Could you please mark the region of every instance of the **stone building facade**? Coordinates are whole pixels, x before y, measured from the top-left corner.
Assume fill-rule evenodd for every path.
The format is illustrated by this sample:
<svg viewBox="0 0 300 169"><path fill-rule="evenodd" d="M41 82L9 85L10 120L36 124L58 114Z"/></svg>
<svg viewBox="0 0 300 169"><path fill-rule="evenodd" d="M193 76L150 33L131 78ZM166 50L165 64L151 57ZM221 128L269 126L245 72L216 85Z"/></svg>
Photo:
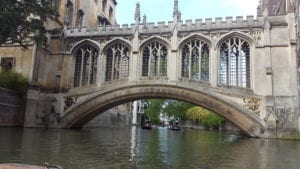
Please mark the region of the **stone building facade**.
<svg viewBox="0 0 300 169"><path fill-rule="evenodd" d="M262 134L252 136L271 137L288 137L288 133L295 133L299 136L300 128L299 103L299 66L297 62L297 40L298 10L299 2L294 0L261 0L258 6L257 16L238 17L214 18L182 21L178 4L178 0L174 1L173 21L153 23L147 23L146 18L141 19L139 4L137 4L134 23L130 25L117 25L114 18L116 1L110 0L94 1L80 1L62 0L57 3L61 13L66 15L61 18L65 24L64 29L58 34L52 36L47 50L43 49L34 49L29 64L23 67L30 68L29 75L32 82L32 88L28 91L27 109L25 117L25 126L39 126L39 116L35 115L44 107L36 106L45 98L51 98L52 110L58 115L56 121L50 125L54 127L66 127L59 121L64 121L64 117L75 118L72 113L79 109L80 103L91 103L89 105L97 105L96 100L91 99L96 93L116 90L122 87L156 85L167 89L161 96L167 96L168 88L178 87L194 91L208 91L219 97L224 103L230 102L234 106L244 105L245 112L250 111L260 120L263 127ZM106 100L111 105L121 104L133 98L142 98L142 96L115 98L120 101ZM194 102L188 95L175 96L179 99ZM88 114L83 118L78 120L80 124L86 119L90 119L95 114ZM209 104L201 102L202 106L209 108ZM234 122L235 117L227 117ZM111 107L103 106L103 110ZM101 110L95 107L89 109ZM43 111L50 112L51 108ZM117 94L111 98L121 96ZM0 52L7 49L3 47ZM150 93L147 97L153 97ZM217 112L226 116L223 112ZM107 4L104 8L102 4Z"/></svg>
<svg viewBox="0 0 300 169"><path fill-rule="evenodd" d="M297 33L297 59L298 81L298 96L300 96L300 2L298 1L297 0L295 6L296 10L296 14L295 17L296 15ZM300 100L299 102L299 108L300 106ZM299 123L299 129L300 127L300 121Z"/></svg>

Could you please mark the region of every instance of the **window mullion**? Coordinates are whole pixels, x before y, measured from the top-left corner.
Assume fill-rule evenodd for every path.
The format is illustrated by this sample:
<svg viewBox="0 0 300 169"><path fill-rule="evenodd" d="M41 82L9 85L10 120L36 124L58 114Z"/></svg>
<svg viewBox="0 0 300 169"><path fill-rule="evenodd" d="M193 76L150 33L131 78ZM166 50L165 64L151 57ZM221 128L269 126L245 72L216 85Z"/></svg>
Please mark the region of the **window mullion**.
<svg viewBox="0 0 300 169"><path fill-rule="evenodd" d="M114 68L115 64L114 66L115 62L115 56L116 52L114 48L112 48L112 68L111 72L112 70L111 75L111 81L115 80L114 79L114 75L115 77L114 72L115 74Z"/></svg>
<svg viewBox="0 0 300 169"><path fill-rule="evenodd" d="M151 64L152 54L152 50L151 46L148 46L149 50L148 63L148 76L152 76L151 73Z"/></svg>
<svg viewBox="0 0 300 169"><path fill-rule="evenodd" d="M228 48L229 46L228 52L228 56L227 54L228 59L227 66L227 85L232 85L231 80L231 53L232 49L231 51L232 47L230 42L229 40Z"/></svg>
<svg viewBox="0 0 300 169"><path fill-rule="evenodd" d="M202 44L200 40L199 44L198 51L199 54L198 59L199 68L198 66L199 73L198 71L199 75L198 80L202 80L201 76L202 78L202 70L201 72L202 65L201 67L202 59Z"/></svg>
<svg viewBox="0 0 300 169"><path fill-rule="evenodd" d="M158 49L157 54L157 75L159 78L161 74L160 70L161 71L160 67L161 63L161 56L162 58L161 53L161 49L162 49L160 44L158 48L157 51Z"/></svg>
<svg viewBox="0 0 300 169"><path fill-rule="evenodd" d="M82 60L81 58L81 63L80 78L80 82L79 87L83 86L82 85L83 78L83 74L84 60L85 50L81 49L79 50L81 50L81 54L83 54L81 56Z"/></svg>
<svg viewBox="0 0 300 169"><path fill-rule="evenodd" d="M238 79L237 78L238 82L238 86L243 87L244 87L242 83L242 77L243 79L242 70L241 64L242 66L241 62L242 60L241 56L242 58L241 53L241 39L239 39L238 54L238 61L237 65Z"/></svg>
<svg viewBox="0 0 300 169"><path fill-rule="evenodd" d="M189 48L189 66L188 64L189 68L189 80L193 79L192 78L191 76L192 74L192 47L190 43Z"/></svg>

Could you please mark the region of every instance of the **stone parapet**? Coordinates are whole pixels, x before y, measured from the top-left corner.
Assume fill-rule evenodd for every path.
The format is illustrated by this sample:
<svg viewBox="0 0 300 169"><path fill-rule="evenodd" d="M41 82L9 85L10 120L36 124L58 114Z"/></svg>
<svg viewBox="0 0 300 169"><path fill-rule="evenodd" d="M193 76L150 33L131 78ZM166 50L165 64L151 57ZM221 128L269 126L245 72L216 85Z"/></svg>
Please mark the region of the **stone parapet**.
<svg viewBox="0 0 300 169"><path fill-rule="evenodd" d="M88 27L77 27L65 30L65 37L98 36L121 35L133 35L137 29L141 34L156 33L171 33L174 29L174 24L178 29L178 31L207 31L227 29L255 28L260 28L263 26L264 22L263 18L259 17L255 19L254 16L247 16L245 20L242 15L235 18L231 17L226 17L224 21L222 17L218 17L213 20L212 18L208 18L203 21L202 19L196 19L195 21L191 20L186 20L185 22L181 21L175 23L171 21L167 22L158 22L156 23L152 22L145 24L147 25L141 24L137 25L133 24L129 25L127 24L111 26Z"/></svg>

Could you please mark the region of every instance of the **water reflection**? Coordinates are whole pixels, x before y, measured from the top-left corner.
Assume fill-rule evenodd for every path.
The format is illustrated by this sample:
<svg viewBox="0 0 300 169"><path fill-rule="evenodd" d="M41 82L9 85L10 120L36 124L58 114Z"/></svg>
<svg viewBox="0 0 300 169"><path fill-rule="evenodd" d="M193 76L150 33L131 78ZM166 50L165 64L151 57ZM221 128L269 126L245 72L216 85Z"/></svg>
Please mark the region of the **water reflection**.
<svg viewBox="0 0 300 169"><path fill-rule="evenodd" d="M77 169L126 168L141 168L143 169L158 168L187 169L185 168L206 169L280 169L284 168L293 169L297 169L300 164L300 142L296 141L256 139L252 139L237 135L233 133L215 132L200 131L196 130L172 131L162 128L150 130L142 130L136 126L131 128L113 129L99 129L65 130L24 129L7 128L0 128L0 162L19 162L40 165L47 161L54 164L57 164L69 169Z"/></svg>

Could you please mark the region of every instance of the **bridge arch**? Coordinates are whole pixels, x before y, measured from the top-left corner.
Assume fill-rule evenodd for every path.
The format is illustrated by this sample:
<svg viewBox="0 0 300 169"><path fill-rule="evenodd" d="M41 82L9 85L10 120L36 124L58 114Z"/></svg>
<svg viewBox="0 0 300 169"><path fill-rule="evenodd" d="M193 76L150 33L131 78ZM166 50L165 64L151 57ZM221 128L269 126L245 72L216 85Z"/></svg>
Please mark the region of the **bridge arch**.
<svg viewBox="0 0 300 169"><path fill-rule="evenodd" d="M185 101L198 105L213 111L227 119L243 130L247 134L252 137L260 137L264 134L265 128L264 122L253 114L248 110L215 94L204 89L201 91L189 88L181 87L170 85L162 85L155 84L151 85L140 85L126 86L98 92L99 93L94 93L89 97L72 107L63 114L61 121L61 128L80 128L89 121L101 113L115 106L131 101L148 98L167 98Z"/></svg>

